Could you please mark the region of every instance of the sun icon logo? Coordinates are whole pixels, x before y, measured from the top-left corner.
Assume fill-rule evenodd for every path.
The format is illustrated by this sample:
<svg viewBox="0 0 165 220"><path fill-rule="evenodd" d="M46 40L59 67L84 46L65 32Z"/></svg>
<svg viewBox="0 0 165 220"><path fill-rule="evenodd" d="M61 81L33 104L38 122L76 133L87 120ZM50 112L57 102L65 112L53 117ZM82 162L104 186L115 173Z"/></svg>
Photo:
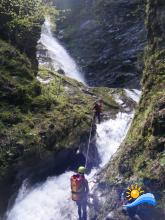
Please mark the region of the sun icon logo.
<svg viewBox="0 0 165 220"><path fill-rule="evenodd" d="M127 188L127 192L126 193L127 195L126 196L129 201L133 199L137 199L140 195L144 193L144 192L141 187L140 187L137 185L131 185L131 186Z"/></svg>

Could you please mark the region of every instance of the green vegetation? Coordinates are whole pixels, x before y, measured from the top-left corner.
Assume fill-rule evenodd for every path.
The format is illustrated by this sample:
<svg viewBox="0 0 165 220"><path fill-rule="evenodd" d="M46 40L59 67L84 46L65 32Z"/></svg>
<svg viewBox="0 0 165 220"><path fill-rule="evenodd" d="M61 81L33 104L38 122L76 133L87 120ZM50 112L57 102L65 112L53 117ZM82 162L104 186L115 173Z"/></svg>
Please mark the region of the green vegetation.
<svg viewBox="0 0 165 220"><path fill-rule="evenodd" d="M100 92L103 97L106 93L105 104L114 108L118 111L118 106L113 99L111 91L105 88L93 89L90 91L82 84L74 80L43 68L39 70L38 77L41 83L36 79L35 74L31 67L31 63L29 59L12 46L4 41L0 40L1 47L0 52L0 62L4 64L0 69L0 83L1 81L0 92L1 96L0 101L0 115L1 157L0 161L1 179L6 173L6 169L16 162L24 159L29 154L42 156L49 151L57 151L60 149L72 147L76 147L80 140L83 136L88 137L89 128L91 122L93 102L98 99Z"/></svg>
<svg viewBox="0 0 165 220"><path fill-rule="evenodd" d="M27 55L31 61L32 67L35 71L36 74L37 72L36 47L38 39L40 38L41 26L44 21L44 17L48 14L55 17L57 11L54 6L49 6L45 5L43 0L1 0L0 5L0 38L8 42L13 45L23 53Z"/></svg>
<svg viewBox="0 0 165 220"><path fill-rule="evenodd" d="M0 37L10 42L18 48L23 52L25 52L29 57L33 59L34 58L34 54L36 43L39 37L41 25L42 21L43 23L44 16L43 18L44 12L43 14L44 9L41 0L35 0L37 1L31 0L2 0L0 4Z"/></svg>
<svg viewBox="0 0 165 220"><path fill-rule="evenodd" d="M41 0L1 0L0 5L0 174L0 181L7 176L10 169L14 165L24 161L29 156L42 158L46 154L57 152L62 149L75 148L80 144L82 137L88 138L92 115L92 110L93 102L99 98L102 98L105 106L105 112L113 109L115 113L121 110L119 104L115 102L114 95L121 95L125 100L125 94L122 89L94 88L87 88L82 84L74 80L47 69L43 68L38 71L38 67L36 59L36 48L45 14L50 14L55 17L58 13L54 8L45 7ZM165 145L165 115L164 111L165 101L164 97L165 91L164 87L165 83L165 52L162 41L163 37L163 31L157 33L157 24L162 25L161 21L155 21L156 9L154 10L150 0L147 6L147 19L146 23L149 31L148 45L145 53L145 68L143 76L143 93L140 104L129 133L125 142L106 170L106 181L116 185L127 182L131 179L137 180L139 178L143 180L147 178L150 182L155 181L159 182L162 192L165 182L165 155L164 151ZM82 15L86 11L82 11L79 19L73 29L65 29L64 38L70 37L79 25ZM89 39L86 40L91 42L90 47L99 51L102 46L101 42L94 43ZM98 21L104 10L96 15L96 22L99 27L100 25ZM101 214L108 211L109 207L108 202ZM108 9L110 7L108 1L105 1L104 8ZM99 0L95 7L99 9L99 4L103 4L103 0ZM162 196L160 206L162 206L165 196Z"/></svg>
<svg viewBox="0 0 165 220"><path fill-rule="evenodd" d="M13 39L18 37L21 42L25 35L25 31L26 29L26 33L32 33L33 25L39 25L41 20L43 19L43 8L42 1L40 0L33 1L33 0L6 0L2 0L0 4L0 24L2 33L1 34L5 36L9 35L8 36L9 39L13 38Z"/></svg>
<svg viewBox="0 0 165 220"><path fill-rule="evenodd" d="M40 35L41 25L43 21L43 15L48 13L52 16L56 16L58 12L51 8L43 6L40 1L25 0L16 0L12 1L1 1L0 6L0 174L0 184L3 184L3 180L12 177L11 170L20 163L26 163L27 158L33 158L37 157L39 160L53 152L54 153L67 148L77 148L84 137L86 140L89 135L89 130L91 123L93 102L98 99L100 92L102 97L106 92L106 98L104 102L108 110L109 106L118 112L118 106L112 98L113 92L105 88L95 89L88 89L80 83L69 78L43 68L38 71L36 56L36 46ZM36 77L38 72L38 79Z"/></svg>
<svg viewBox="0 0 165 220"><path fill-rule="evenodd" d="M16 103L22 105L26 108L26 104L28 104L34 96L40 93L40 90L39 83L34 80L34 73L32 69L31 64L28 58L20 53L20 52L10 45L1 40L0 41L0 66L1 64L0 71L0 80L1 84L0 89L0 100L10 101L11 104Z"/></svg>

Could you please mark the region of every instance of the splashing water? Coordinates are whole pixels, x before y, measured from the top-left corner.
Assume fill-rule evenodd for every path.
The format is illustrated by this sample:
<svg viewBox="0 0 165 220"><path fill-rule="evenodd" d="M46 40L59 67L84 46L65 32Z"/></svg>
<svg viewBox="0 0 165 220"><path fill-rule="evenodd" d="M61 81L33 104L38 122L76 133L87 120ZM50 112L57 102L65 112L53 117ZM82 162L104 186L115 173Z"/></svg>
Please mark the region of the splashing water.
<svg viewBox="0 0 165 220"><path fill-rule="evenodd" d="M126 95L136 102L137 104L139 102L141 94L141 91L140 91L136 89L131 90L125 89Z"/></svg>
<svg viewBox="0 0 165 220"><path fill-rule="evenodd" d="M101 158L101 167L105 165L109 161L111 157L116 151L119 146L124 139L126 135L129 128L130 123L133 116L133 112L132 114L120 113L118 113L115 120L111 119L102 123L98 125L97 126L97 131L98 135L97 140L97 146L99 154Z"/></svg>
<svg viewBox="0 0 165 220"><path fill-rule="evenodd" d="M12 209L10 213L8 213L8 220L49 220L72 219L74 220L75 204L71 201L70 196L70 182L68 181L73 173L72 172L68 172L63 174L58 177L48 178L46 182L43 184L33 189L27 194L26 193L24 197L22 197L22 190L24 187L21 188L17 199L16 200L14 208ZM68 207L70 208L68 212Z"/></svg>
<svg viewBox="0 0 165 220"><path fill-rule="evenodd" d="M75 62L60 43L53 35L51 31L51 24L49 20L47 19L46 19L42 27L41 37L39 41L45 48L47 51L47 58L48 56L51 60L51 64L55 70L60 70L62 69L67 76L75 79L83 83L85 83L84 77L83 77L78 68ZM43 64L41 63L40 63L41 65Z"/></svg>
<svg viewBox="0 0 165 220"><path fill-rule="evenodd" d="M22 188L20 191L17 199L14 206L11 211L7 214L7 220L43 220L77 220L77 208L75 203L71 201L70 188L70 178L73 173L71 172L66 172L58 177L48 178L46 182L40 186L36 187L29 192L22 195ZM98 125L97 126L97 131L99 135L97 138L97 144L99 153L102 160L101 166L103 166L108 162L110 158L115 152L123 140L128 130L132 115L133 114L119 113L114 121L111 119ZM92 178L97 171L98 170L93 170L89 176L86 176L88 180ZM92 188L94 182L90 181L90 188Z"/></svg>
<svg viewBox="0 0 165 220"><path fill-rule="evenodd" d="M70 187L70 178L74 172L67 172L57 177L48 178L46 182L42 184L31 189L28 189L26 180L19 192L18 196L12 209L8 211L7 215L7 220L45 220L76 220L78 216L77 215L77 208L75 203L71 200ZM97 134L98 132L97 141L97 146L102 163L101 163L100 167L102 167L109 161L112 156L116 151L125 137L129 128L133 115L133 113L130 114L126 113L118 113L115 119L111 119L102 123L97 126ZM94 176L98 170L94 170L86 177L89 181L89 186L91 190L94 183Z"/></svg>

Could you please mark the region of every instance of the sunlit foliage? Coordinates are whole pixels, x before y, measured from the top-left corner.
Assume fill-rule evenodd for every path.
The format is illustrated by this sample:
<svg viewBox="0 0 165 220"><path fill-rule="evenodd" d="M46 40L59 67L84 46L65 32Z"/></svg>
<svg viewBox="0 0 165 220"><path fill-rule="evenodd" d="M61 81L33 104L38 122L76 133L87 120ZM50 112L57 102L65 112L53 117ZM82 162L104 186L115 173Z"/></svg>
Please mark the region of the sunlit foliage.
<svg viewBox="0 0 165 220"><path fill-rule="evenodd" d="M1 0L0 5L0 37L13 43L19 44L20 40L23 44L27 41L24 39L28 33L31 33L35 26L36 27L40 25L43 19L43 7L42 0ZM22 46L20 46L21 48L22 50Z"/></svg>

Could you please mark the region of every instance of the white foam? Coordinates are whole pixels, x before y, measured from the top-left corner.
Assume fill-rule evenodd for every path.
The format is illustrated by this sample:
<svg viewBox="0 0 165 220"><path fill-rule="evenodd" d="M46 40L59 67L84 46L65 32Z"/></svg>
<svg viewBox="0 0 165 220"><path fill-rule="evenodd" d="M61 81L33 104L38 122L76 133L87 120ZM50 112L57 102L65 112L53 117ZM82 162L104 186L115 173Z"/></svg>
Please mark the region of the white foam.
<svg viewBox="0 0 165 220"><path fill-rule="evenodd" d="M70 177L73 173L72 172L68 172L63 174L58 177L48 178L46 182L43 184L35 188L31 189L31 190L28 194L24 194L24 196L22 196L22 188L20 191L17 199L13 208L8 214L7 220L12 220L57 220L68 219L72 220L76 219L76 211L75 203L71 201L70 186Z"/></svg>
<svg viewBox="0 0 165 220"><path fill-rule="evenodd" d="M70 178L73 174L73 172L67 172L57 177L48 178L45 183L30 190L30 193L27 187L26 192L25 194L25 187L24 183L21 189L20 188L19 194L16 200L13 208L7 215L7 220L35 220L33 219L40 220L77 220L78 216L76 203L71 200L70 183ZM93 176L96 172L95 168L90 174L90 175L86 177L89 181L90 189L94 186L92 180Z"/></svg>
<svg viewBox="0 0 165 220"><path fill-rule="evenodd" d="M141 95L141 91L139 90L133 89L131 90L125 89L125 91L128 97L129 97L137 103L139 102Z"/></svg>
<svg viewBox="0 0 165 220"><path fill-rule="evenodd" d="M76 220L78 216L76 204L71 200L70 189L70 178L73 173L71 172L66 172L58 177L48 178L46 182L41 185L29 190L28 187L25 193L25 188L24 184L20 191L17 199L16 199L14 207L8 212L7 216L7 220L70 220ZM111 119L102 123L99 125L97 125L97 132L99 136L97 138L97 143L98 149L102 162L101 167L105 165L110 159L113 154L114 154L126 135L132 118L132 114L118 113L116 119ZM97 171L95 168L90 174L87 178L89 182L90 189L91 191L95 183L94 182L94 176Z"/></svg>
<svg viewBox="0 0 165 220"><path fill-rule="evenodd" d="M97 147L102 161L101 166L104 166L109 161L111 157L116 151L119 146L124 139L126 135L129 128L130 123L133 116L133 114L122 113L118 113L116 117L116 119L111 119L102 123L98 125L97 126L97 131L98 135L97 142Z"/></svg>

